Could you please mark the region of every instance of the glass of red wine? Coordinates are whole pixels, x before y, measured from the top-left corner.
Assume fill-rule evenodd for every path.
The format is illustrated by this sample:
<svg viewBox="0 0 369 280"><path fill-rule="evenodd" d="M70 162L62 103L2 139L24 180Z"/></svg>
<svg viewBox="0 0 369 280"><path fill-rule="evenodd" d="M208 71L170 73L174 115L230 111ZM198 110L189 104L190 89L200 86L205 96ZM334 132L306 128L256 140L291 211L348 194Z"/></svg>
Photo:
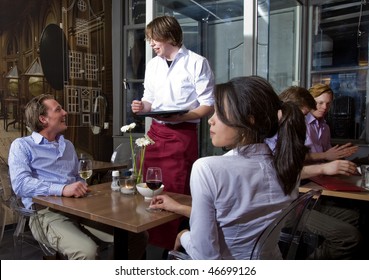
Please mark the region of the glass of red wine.
<svg viewBox="0 0 369 280"><path fill-rule="evenodd" d="M150 167L147 169L146 176L146 183L147 187L151 189L154 197L154 191L160 188L162 184L162 172L161 168L157 167ZM150 212L161 211L161 209L153 209L149 207L145 209Z"/></svg>

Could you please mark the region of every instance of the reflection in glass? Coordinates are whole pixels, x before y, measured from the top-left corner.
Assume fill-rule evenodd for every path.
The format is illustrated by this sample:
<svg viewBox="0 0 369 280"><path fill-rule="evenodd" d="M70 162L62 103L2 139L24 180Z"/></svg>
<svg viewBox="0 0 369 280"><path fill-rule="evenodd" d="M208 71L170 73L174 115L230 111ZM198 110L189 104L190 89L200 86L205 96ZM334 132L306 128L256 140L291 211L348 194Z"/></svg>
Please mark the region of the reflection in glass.
<svg viewBox="0 0 369 280"><path fill-rule="evenodd" d="M311 21L312 27L312 32L311 36L312 40L311 52L312 56L311 67L311 84L320 83L328 84L332 89L334 93L334 99L328 117L332 139L351 139L369 142L369 123L367 123L366 111L366 102L368 94L368 37L369 25L368 21L369 5L364 5L362 1L336 1L332 2L322 1L316 1L312 9Z"/></svg>

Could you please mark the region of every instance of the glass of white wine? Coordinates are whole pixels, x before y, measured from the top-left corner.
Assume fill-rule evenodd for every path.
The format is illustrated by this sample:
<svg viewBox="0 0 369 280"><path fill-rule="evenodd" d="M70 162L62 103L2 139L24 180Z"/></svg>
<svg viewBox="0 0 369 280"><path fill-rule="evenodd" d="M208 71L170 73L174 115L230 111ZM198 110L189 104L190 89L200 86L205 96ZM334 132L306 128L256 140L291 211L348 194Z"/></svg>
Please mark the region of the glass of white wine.
<svg viewBox="0 0 369 280"><path fill-rule="evenodd" d="M93 171L92 170L92 161L89 159L84 158L79 160L78 171L80 177L85 180L86 184L88 179L92 176Z"/></svg>

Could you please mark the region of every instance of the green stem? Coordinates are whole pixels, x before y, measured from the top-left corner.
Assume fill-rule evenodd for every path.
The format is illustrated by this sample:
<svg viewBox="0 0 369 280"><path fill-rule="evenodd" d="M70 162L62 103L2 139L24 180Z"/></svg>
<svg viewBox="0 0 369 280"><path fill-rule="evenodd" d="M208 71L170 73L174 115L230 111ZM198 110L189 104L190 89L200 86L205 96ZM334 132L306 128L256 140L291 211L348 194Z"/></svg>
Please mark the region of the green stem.
<svg viewBox="0 0 369 280"><path fill-rule="evenodd" d="M137 171L136 168L137 170L136 165L136 160L134 151L133 142L132 135L130 131L130 142L132 157L133 173L134 174L136 174Z"/></svg>
<svg viewBox="0 0 369 280"><path fill-rule="evenodd" d="M140 179L142 175L142 170L144 158L146 146L145 146L141 149L140 162L140 166L138 176Z"/></svg>

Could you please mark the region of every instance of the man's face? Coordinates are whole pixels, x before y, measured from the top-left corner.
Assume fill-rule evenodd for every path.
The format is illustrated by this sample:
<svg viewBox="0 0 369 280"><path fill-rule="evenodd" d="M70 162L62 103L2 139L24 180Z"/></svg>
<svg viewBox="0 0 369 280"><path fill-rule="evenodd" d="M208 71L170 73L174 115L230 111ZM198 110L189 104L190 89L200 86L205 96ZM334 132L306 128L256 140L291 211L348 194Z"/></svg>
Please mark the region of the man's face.
<svg viewBox="0 0 369 280"><path fill-rule="evenodd" d="M170 43L166 42L160 42L153 39L150 39L149 43L152 48L153 49L157 56L163 57L169 59L172 51L173 50L173 46Z"/></svg>
<svg viewBox="0 0 369 280"><path fill-rule="evenodd" d="M44 104L47 108L47 115L45 116L41 116L39 117L41 121L44 125L44 130L46 130L51 133L59 134L67 129L66 120L67 113L56 100L52 99L48 99L43 101Z"/></svg>
<svg viewBox="0 0 369 280"><path fill-rule="evenodd" d="M313 110L312 113L317 119L320 119L324 117L328 112L330 108L332 101L332 94L328 93L323 93L323 94L315 98L317 110Z"/></svg>

